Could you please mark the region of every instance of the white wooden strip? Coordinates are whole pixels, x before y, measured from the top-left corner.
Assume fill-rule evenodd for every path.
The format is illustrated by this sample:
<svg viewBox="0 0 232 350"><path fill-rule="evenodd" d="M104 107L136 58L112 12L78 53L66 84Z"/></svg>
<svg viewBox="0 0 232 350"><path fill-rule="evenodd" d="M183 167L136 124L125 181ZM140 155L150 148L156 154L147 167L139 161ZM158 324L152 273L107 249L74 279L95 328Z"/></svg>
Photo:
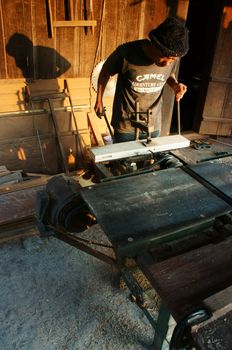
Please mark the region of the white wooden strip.
<svg viewBox="0 0 232 350"><path fill-rule="evenodd" d="M133 141L113 144L108 145L100 147L94 147L90 149L90 154L94 161L97 163L105 161L115 160L140 155L145 155L151 151L155 153L158 152L165 151L187 147L190 145L190 141L181 135L173 135L169 136L165 136L151 139L152 141L147 147L142 143L146 143L146 140Z"/></svg>

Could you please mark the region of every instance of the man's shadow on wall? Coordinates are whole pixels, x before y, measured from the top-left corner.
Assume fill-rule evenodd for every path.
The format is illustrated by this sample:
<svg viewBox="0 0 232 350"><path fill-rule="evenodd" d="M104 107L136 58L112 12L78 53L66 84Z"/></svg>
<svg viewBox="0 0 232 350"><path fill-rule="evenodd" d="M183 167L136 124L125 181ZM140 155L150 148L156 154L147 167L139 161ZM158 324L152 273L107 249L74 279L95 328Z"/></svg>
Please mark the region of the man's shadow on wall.
<svg viewBox="0 0 232 350"><path fill-rule="evenodd" d="M18 33L14 33L10 38L6 46L6 51L8 55L14 57L15 61L17 67L21 69L23 76L28 79L52 79L56 78L60 76L68 70L71 66L70 62L63 57L54 49L49 47L41 46L34 46L32 41L26 36L22 34Z"/></svg>

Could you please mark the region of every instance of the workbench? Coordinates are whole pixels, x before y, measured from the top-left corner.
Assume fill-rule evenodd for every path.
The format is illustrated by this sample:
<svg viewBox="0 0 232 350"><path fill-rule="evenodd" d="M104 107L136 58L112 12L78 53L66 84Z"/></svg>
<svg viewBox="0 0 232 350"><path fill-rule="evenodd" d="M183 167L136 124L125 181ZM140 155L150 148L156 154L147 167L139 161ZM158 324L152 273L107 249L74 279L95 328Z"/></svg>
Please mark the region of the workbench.
<svg viewBox="0 0 232 350"><path fill-rule="evenodd" d="M117 257L121 261L126 257L134 257L137 263L161 298L163 306L162 324L165 317L167 324L171 314L177 324L190 315L202 308L205 312L201 321L211 317L211 313L203 307L204 300L227 288L232 285L232 271L229 267L232 261L232 238L228 232L222 231L215 240L208 239L201 241L201 236L210 235L209 229L215 227L216 218L224 217L232 211L232 157L174 169L169 169L143 175L121 179L81 189L81 195L114 247ZM163 349L166 334L165 327L158 325L155 340L155 349ZM168 244L172 249L171 254L160 253L157 249ZM198 341L198 348L204 349ZM195 335L195 344L198 339ZM177 242L182 246L181 250Z"/></svg>
<svg viewBox="0 0 232 350"><path fill-rule="evenodd" d="M69 177L57 177L59 184L55 186L56 181L51 182L44 197L44 202L47 206L47 198L50 194L54 210L42 213L41 220L47 228L54 231L56 237L112 265L116 277L122 276L130 290L136 303L145 313L155 330L154 350L188 348L194 345L199 350L208 349L203 340L207 329L208 343L213 339L215 344L219 342L217 333L218 327L224 328L225 336L220 339L221 349L231 349L232 345L227 335L230 323L225 323L223 317L231 319L231 300L232 272L230 267L232 260L232 157L228 156L207 161L183 163L180 167L125 176L94 184L82 188ZM88 210L101 227L111 246L99 245L111 249L112 254L108 255L92 248L92 243L62 229L62 217L71 222L77 217L80 221ZM162 301L157 320L151 315L144 302L143 291L127 263L132 258ZM186 148L190 157L196 150ZM179 159L184 150L177 150ZM172 342L168 346L167 338ZM63 200L64 208L60 205ZM216 346L209 349L218 349ZM53 221L49 222L52 216Z"/></svg>

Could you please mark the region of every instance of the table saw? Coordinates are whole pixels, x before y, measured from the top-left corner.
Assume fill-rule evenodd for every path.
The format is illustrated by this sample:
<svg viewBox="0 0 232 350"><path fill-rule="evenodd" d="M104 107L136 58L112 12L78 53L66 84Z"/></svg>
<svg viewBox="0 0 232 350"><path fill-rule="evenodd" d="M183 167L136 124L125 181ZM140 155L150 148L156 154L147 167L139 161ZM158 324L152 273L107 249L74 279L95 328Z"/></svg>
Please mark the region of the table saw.
<svg viewBox="0 0 232 350"><path fill-rule="evenodd" d="M116 276L122 276L130 290L136 303L145 313L155 330L153 349L193 349L232 349L232 342L228 333L231 328L231 298L232 273L230 267L232 260L232 159L229 148L227 156L218 156L213 159L199 162L192 162L197 151L201 160L203 150L192 149L184 145L177 151L172 147L167 153L178 160L172 168L163 169L152 167L123 174L114 177L111 172L101 171L97 182L82 188L76 179L63 174L53 177L47 186L46 190L38 193L37 204L37 214L38 224L43 235L52 235L108 263L112 266ZM144 302L143 291L127 264L129 258L136 262L137 268L141 270L161 299L158 318L154 318ZM107 247L114 253L107 254L93 248L93 244L101 248L101 243L89 241L78 237L78 232L97 222L100 225L110 243ZM153 148L152 154L160 153L160 149ZM106 158L102 157L102 167L106 166ZM189 162L179 153L188 154ZM92 150L93 157L101 150ZM129 153L130 160L137 155ZM104 155L109 151L103 148L102 151ZM132 146L128 144L128 150ZM150 151L145 149L146 154Z"/></svg>

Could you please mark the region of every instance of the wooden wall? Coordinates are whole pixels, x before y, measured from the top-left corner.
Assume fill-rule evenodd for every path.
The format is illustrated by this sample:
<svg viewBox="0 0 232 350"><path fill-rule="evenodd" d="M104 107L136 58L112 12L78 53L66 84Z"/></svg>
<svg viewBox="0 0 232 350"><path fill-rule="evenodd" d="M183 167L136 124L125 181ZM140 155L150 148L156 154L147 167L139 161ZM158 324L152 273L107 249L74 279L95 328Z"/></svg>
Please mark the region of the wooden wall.
<svg viewBox="0 0 232 350"><path fill-rule="evenodd" d="M232 1L230 6L224 6L220 29L216 44L216 48L211 72L210 81L208 87L200 128L200 133L215 135L232 136L232 52L231 48L232 38Z"/></svg>
<svg viewBox="0 0 232 350"><path fill-rule="evenodd" d="M84 27L53 27L53 37L49 38L48 4L50 4L51 12L51 24L65 20L65 0L0 0L0 79L19 78L33 72L33 78L55 78L59 75L54 67L59 66L61 75L67 77L86 77L90 76L93 68L97 63L108 56L118 44L147 36L148 32L162 21L170 14L185 18L187 13L188 0L84 0L68 0L72 6L73 20L84 20L84 2L87 8L87 19L96 19L96 27L88 27L86 35ZM89 10L92 2L92 12ZM8 52L5 50L8 44Z"/></svg>

